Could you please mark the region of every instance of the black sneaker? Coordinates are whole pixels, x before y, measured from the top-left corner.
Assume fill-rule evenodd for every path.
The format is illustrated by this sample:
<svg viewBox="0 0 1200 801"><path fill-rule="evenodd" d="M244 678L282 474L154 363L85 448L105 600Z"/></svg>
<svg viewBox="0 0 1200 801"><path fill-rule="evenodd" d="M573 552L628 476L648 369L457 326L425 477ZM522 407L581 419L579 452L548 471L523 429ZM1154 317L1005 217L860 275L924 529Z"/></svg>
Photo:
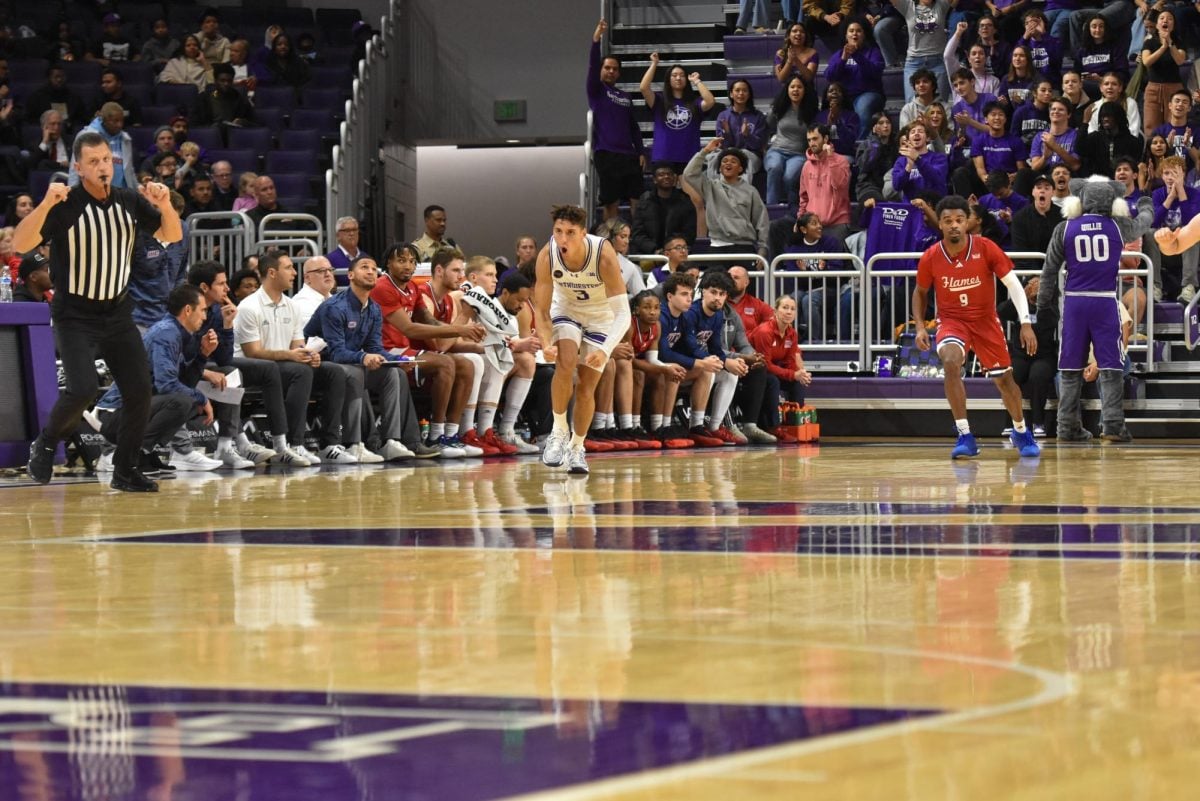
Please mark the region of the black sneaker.
<svg viewBox="0 0 1200 801"><path fill-rule="evenodd" d="M27 472L30 478L41 485L49 483L52 477L55 452L55 447L47 446L40 435L31 443L29 459L27 465Z"/></svg>
<svg viewBox="0 0 1200 801"><path fill-rule="evenodd" d="M1061 442L1088 442L1094 437L1089 430L1083 428L1075 429L1068 429L1060 427L1057 432L1057 440Z"/></svg>
<svg viewBox="0 0 1200 801"><path fill-rule="evenodd" d="M138 470L146 476L168 476L175 474L176 468L162 461L157 451L152 451L148 452L142 451L139 459Z"/></svg>
<svg viewBox="0 0 1200 801"><path fill-rule="evenodd" d="M145 476L141 471L136 468L127 472L119 470L114 471L110 485L114 489L126 492L138 492L143 493L160 491L158 482Z"/></svg>

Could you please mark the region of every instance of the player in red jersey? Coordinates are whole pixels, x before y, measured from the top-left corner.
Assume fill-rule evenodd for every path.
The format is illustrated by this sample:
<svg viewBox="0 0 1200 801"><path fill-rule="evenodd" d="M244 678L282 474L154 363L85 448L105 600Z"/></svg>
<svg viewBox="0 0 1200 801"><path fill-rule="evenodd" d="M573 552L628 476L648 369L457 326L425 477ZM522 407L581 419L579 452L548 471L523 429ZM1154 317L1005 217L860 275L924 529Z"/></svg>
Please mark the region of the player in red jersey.
<svg viewBox="0 0 1200 801"><path fill-rule="evenodd" d="M932 347L924 325L929 289L934 288L938 313L937 352L945 370L945 392L959 433L952 459L974 457L980 452L967 420L966 391L961 375L967 352L973 350L986 372L995 381L1014 426L1011 437L1021 456L1037 456L1041 450L1024 424L1021 390L1012 377L1010 356L996 311L995 279L1003 281L1021 322L1020 343L1030 356L1036 353L1037 345L1024 289L1012 270L1012 262L999 246L986 238L966 234L969 212L967 199L954 195L942 199L935 208L943 240L925 251L918 264L916 285L912 297L912 316L917 327L916 344L923 351Z"/></svg>
<svg viewBox="0 0 1200 801"><path fill-rule="evenodd" d="M485 334L483 327L476 322L447 326L425 314L418 286L411 280L417 265L416 249L408 245L398 244L390 246L384 257L384 272L370 295L381 307L384 318L383 335L384 347L420 361L414 376L419 381L427 378L432 403L430 444L437 443L444 432L447 419L456 422L463 413L473 381L470 363L456 361L449 355L426 349L422 340L442 334L479 342ZM466 451L452 446L442 454L447 458L464 456Z"/></svg>
<svg viewBox="0 0 1200 801"><path fill-rule="evenodd" d="M459 419L449 415L440 433L433 422L430 427L430 438L437 437L443 448L462 449L467 456L495 455L492 448L483 446L474 430L477 406L484 372L483 347L476 342L466 341L456 336L449 336L412 343L414 347L446 353L458 367L467 364L472 378L467 400ZM432 255L430 263L431 279L420 287L420 305L427 319L449 327L459 319L458 306L454 296L465 280L465 256L456 248L440 248Z"/></svg>

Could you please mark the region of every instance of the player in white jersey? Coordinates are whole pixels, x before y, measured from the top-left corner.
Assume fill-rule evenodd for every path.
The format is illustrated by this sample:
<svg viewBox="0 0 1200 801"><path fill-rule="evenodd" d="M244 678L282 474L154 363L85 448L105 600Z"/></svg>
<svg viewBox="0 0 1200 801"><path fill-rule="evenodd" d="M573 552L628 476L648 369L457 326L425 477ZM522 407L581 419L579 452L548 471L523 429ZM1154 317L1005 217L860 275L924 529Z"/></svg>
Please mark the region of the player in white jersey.
<svg viewBox="0 0 1200 801"><path fill-rule="evenodd" d="M607 240L586 233L586 211L576 206L565 205L552 208L553 238L537 256L534 304L538 332L553 332L543 350L546 360L557 363L552 388L553 429L542 455L544 465L556 467L566 463L570 473L588 473L583 442L594 415L596 386L615 347L621 342L632 318L617 254ZM574 434L566 418L580 358L585 369L579 370L574 410Z"/></svg>
<svg viewBox="0 0 1200 801"><path fill-rule="evenodd" d="M538 449L515 435L515 424L529 391L536 368L535 353L542 348L537 335L520 338L517 316L529 301L532 291L530 281L515 271L506 276L497 295L497 274L495 262L484 256L473 256L468 262L468 282L463 282L459 307L461 316L483 325L486 333L482 343L484 362L476 424L473 429L483 444L506 455L538 453ZM500 395L507 382L506 405L499 427L494 428Z"/></svg>

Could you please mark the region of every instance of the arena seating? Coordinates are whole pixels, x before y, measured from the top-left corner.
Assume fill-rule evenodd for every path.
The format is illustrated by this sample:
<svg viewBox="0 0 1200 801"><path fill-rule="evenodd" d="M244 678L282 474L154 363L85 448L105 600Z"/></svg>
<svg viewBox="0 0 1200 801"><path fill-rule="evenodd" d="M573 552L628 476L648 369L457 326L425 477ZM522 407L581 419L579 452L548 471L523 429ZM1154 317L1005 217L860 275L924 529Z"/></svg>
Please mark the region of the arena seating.
<svg viewBox="0 0 1200 801"><path fill-rule="evenodd" d="M648 53L658 50L663 66L681 62L686 69L699 71L719 103L708 116L701 126L702 142L713 136L715 115L727 101L726 82L738 77L750 82L758 108L766 113L780 86L772 71L774 57L783 40L782 34L731 35L739 6L730 2L718 7L692 6L665 10L644 2L620 3L620 12L610 28L609 51L621 57L623 65L621 88L633 94L635 111L648 150L653 130L652 117L638 93L638 82L648 63ZM829 430L860 430L864 433L945 434L945 416L941 380L929 378L898 379L873 377L874 364L862 364L856 349L832 347L805 355L805 362L821 372L811 391ZM1126 385L1126 412L1135 435L1195 434L1187 421L1200 391L1200 361L1183 341L1183 307L1175 301L1155 304L1150 347L1132 351L1136 369ZM890 68L884 71L882 88L886 98L885 111L896 121L903 103L904 81L902 69ZM1004 415L991 381L985 380L969 389L972 398L988 398L997 421ZM827 84L823 74L830 55L829 47L819 38L813 41L822 65L814 84L819 96ZM1181 66L1181 79L1188 86L1192 71L1190 61ZM773 221L787 214L785 205L768 209ZM692 253L705 252L707 240L697 240ZM885 408L896 414L872 415L863 412ZM1153 370L1146 370L1147 349L1153 356ZM772 20L779 18L779 6L771 3ZM655 88L661 84L662 74L655 77ZM623 207L620 213L628 218L628 209ZM1063 68L1072 62L1068 53ZM1099 401L1092 401L1093 416Z"/></svg>

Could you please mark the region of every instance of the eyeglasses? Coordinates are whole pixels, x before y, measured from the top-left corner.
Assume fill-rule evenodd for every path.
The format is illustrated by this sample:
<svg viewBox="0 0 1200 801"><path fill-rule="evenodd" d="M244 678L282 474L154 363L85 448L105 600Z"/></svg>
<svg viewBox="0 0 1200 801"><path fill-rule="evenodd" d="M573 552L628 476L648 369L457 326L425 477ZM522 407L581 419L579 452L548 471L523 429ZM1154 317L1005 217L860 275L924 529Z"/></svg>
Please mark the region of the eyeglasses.
<svg viewBox="0 0 1200 801"><path fill-rule="evenodd" d="M347 228L337 229L337 233L358 233L360 229L356 228Z"/></svg>
<svg viewBox="0 0 1200 801"><path fill-rule="evenodd" d="M665 250L688 250L688 246L685 244L678 244L665 248Z"/></svg>
<svg viewBox="0 0 1200 801"><path fill-rule="evenodd" d="M316 269L308 270L304 273L307 275L327 273L332 274L333 271L332 268L318 268Z"/></svg>
<svg viewBox="0 0 1200 801"><path fill-rule="evenodd" d="M212 177L217 178L225 178L232 177L232 173L226 172L220 173L215 172L211 173Z"/></svg>

